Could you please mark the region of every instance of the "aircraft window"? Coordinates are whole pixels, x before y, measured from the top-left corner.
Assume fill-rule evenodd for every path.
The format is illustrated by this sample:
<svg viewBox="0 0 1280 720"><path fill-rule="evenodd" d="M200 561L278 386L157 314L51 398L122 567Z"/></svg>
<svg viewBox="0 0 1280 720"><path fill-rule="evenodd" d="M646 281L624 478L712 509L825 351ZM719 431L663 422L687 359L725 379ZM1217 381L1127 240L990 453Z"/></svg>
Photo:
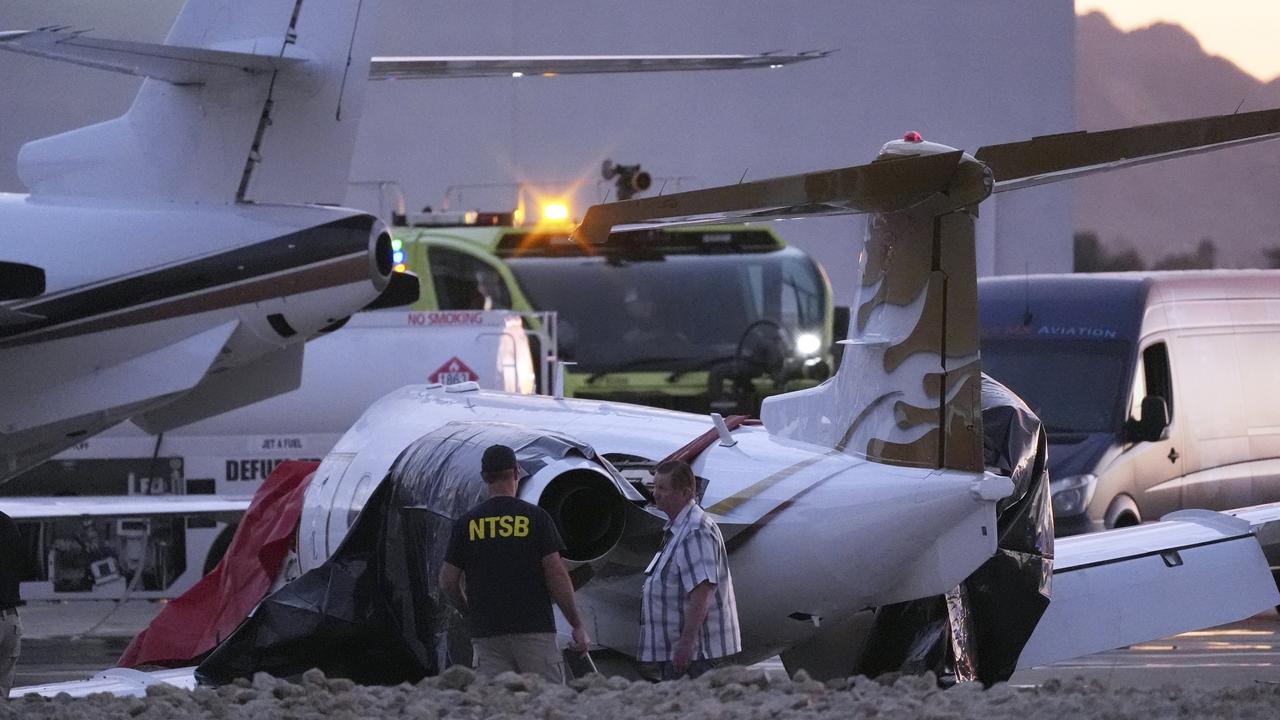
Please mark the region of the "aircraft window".
<svg viewBox="0 0 1280 720"><path fill-rule="evenodd" d="M459 310L463 309L480 310L509 309L511 305L510 293L502 277L493 266L471 255L447 248L432 248L428 251L430 271L436 294L439 310Z"/></svg>
<svg viewBox="0 0 1280 720"><path fill-rule="evenodd" d="M1141 404L1143 399L1147 394L1144 365L1143 359L1139 358L1139 367L1134 375L1134 379L1130 402L1129 415L1131 419L1136 420L1141 417Z"/></svg>
<svg viewBox="0 0 1280 720"><path fill-rule="evenodd" d="M1174 417L1174 399L1169 364L1167 346L1163 343L1156 343L1144 349L1142 356L1143 373L1147 395L1156 395L1164 398L1167 407L1170 420Z"/></svg>

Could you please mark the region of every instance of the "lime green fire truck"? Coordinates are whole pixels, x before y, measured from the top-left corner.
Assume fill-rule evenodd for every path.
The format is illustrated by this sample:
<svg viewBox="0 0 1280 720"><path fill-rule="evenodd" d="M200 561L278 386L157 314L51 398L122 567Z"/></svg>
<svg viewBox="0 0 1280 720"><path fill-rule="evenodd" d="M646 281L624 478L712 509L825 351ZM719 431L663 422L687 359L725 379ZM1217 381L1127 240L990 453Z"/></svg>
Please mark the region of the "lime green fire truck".
<svg viewBox="0 0 1280 720"><path fill-rule="evenodd" d="M815 385L830 375L832 363L832 295L828 279L820 266L801 250L786 245L770 228L761 226L709 226L614 233L603 247L582 247L571 240L569 224L512 225L512 214L467 213L414 215L394 229L397 261L421 277L421 298L415 310L511 309L557 312L559 359L568 362L563 385L566 396L622 401L686 411L757 414L764 396Z"/></svg>

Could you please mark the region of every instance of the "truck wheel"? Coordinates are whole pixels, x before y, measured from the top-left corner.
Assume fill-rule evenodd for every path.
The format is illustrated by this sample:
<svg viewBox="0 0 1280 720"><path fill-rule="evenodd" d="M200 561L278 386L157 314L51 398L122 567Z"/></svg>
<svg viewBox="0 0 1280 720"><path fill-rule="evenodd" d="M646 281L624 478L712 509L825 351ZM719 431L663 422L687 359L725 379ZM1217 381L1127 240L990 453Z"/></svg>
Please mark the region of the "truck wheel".
<svg viewBox="0 0 1280 720"><path fill-rule="evenodd" d="M224 528L215 539L211 546L203 568L203 574L207 575L215 568L225 555L238 528L238 523L233 523Z"/></svg>

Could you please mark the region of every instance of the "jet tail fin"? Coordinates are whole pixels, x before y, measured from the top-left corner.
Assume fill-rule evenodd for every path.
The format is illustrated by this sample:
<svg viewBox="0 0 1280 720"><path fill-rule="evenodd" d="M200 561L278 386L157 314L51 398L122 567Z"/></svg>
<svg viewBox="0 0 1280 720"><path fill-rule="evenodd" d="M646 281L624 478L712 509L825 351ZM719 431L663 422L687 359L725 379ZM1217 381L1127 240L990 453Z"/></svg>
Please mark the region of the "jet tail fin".
<svg viewBox="0 0 1280 720"><path fill-rule="evenodd" d="M227 203L241 202L338 203L343 199L367 77L377 3L360 0L192 0L183 7L163 46L95 39L61 29L0 35L0 46L147 76L128 112L120 118L27 143L19 153L19 176L34 195L92 197L119 201Z"/></svg>
<svg viewBox="0 0 1280 720"><path fill-rule="evenodd" d="M818 387L767 398L760 416L771 433L827 446L887 464L978 471L983 469L977 287L974 226L979 204L994 190L1031 186L1138 163L1280 137L1280 109L1241 115L1205 118L1101 133L1077 133L984 148L976 158L946 146L922 141L916 133L885 145L873 164L590 207L576 236L580 242L601 242L615 224L713 222L810 217L819 214L871 213L859 260L862 273L839 373Z"/></svg>

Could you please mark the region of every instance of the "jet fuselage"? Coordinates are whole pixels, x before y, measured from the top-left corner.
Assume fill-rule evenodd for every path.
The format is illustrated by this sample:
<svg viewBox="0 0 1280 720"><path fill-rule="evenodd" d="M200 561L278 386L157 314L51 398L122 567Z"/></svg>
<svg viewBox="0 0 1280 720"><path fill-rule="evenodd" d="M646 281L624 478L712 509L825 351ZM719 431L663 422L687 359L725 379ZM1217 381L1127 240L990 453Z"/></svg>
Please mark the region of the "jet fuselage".
<svg viewBox="0 0 1280 720"><path fill-rule="evenodd" d="M765 658L810 636L820 625L837 622L864 608L945 592L965 578L995 551L995 500L1012 490L1008 480L978 473L885 466L816 445L777 437L762 427L742 427L733 433L734 446L713 445L692 464L697 475L709 481L700 504L714 515L726 539L739 607L746 662ZM374 404L326 457L309 488L300 524L299 543L302 571L316 567L338 547L354 517L404 448L432 430L457 422L504 422L562 434L587 443L606 459L637 458L657 462L713 427L708 417L631 405L408 385ZM580 601L593 619L597 642L629 655L635 652L642 571L654 552L664 518L651 504L629 515L623 540L593 563L598 572L580 591ZM536 475L523 483L521 495L535 504L547 480Z"/></svg>

